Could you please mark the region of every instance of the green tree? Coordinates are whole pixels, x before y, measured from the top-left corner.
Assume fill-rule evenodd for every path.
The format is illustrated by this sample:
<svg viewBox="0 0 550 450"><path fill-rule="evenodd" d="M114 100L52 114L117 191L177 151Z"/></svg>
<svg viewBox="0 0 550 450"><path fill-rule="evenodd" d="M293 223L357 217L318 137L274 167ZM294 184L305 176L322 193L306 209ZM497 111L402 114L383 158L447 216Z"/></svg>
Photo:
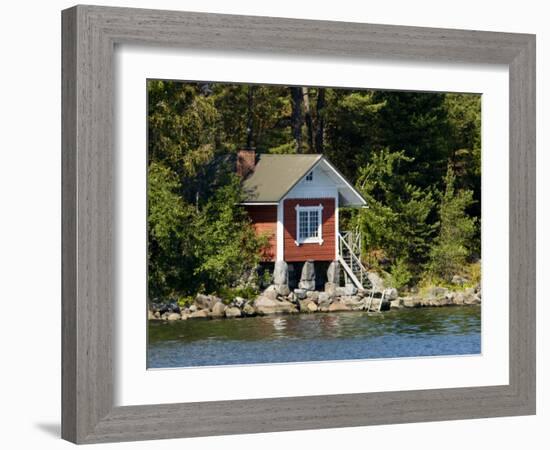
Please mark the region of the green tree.
<svg viewBox="0 0 550 450"><path fill-rule="evenodd" d="M405 155L412 159L403 165L403 169L408 172L408 181L414 185L422 188L437 187L442 179L451 150L448 139L450 130L448 111L445 106L445 99L447 94L439 93L405 92L393 91L374 91L372 100L384 104L376 118L377 124L376 134L373 138L375 148L386 147L403 150Z"/></svg>
<svg viewBox="0 0 550 450"><path fill-rule="evenodd" d="M464 189L472 190L474 202L467 210L468 215L480 218L481 212L481 95L447 94L445 98L445 105L450 126L449 143L451 150L450 160L455 174L457 187ZM479 225L476 229L477 252L479 253L480 232Z"/></svg>
<svg viewBox="0 0 550 450"><path fill-rule="evenodd" d="M205 192L209 185L204 169L208 167L216 155L215 137L216 133L216 127L219 117L212 97L209 93L211 89L195 83L181 83L169 81L151 80L148 84L148 155L149 163L159 162L173 171L178 176L182 198L186 201L193 203L197 195Z"/></svg>
<svg viewBox="0 0 550 450"><path fill-rule="evenodd" d="M228 183L219 189L204 207L200 214L197 214L193 228L198 231L194 248L195 257L198 262L193 272L207 292L213 292L225 287L234 287L239 281L242 275L255 268L260 260L260 252L267 243L267 239L256 236L246 212L237 205L242 199L240 179L234 174Z"/></svg>
<svg viewBox="0 0 550 450"><path fill-rule="evenodd" d="M261 239L256 238L241 208L237 206L240 187L233 174L234 169L230 156L237 148L240 139L246 139L246 127L248 99L246 86L220 85L213 83L183 83L153 80L148 82L148 250L149 298L174 297L193 294L200 290L213 290L222 285L230 285L257 261ZM232 136L228 130L232 128L238 133ZM242 105L233 112L230 108Z"/></svg>
<svg viewBox="0 0 550 450"><path fill-rule="evenodd" d="M384 101L379 102L375 100L373 91L363 90L326 89L322 115L324 123L324 153L352 183L355 183L359 174L358 169L370 162L371 154L382 148L374 146L377 141L376 137L379 133L378 116L385 105Z"/></svg>
<svg viewBox="0 0 550 450"><path fill-rule="evenodd" d="M195 259L193 254L194 240L193 226L194 212L193 207L185 203L179 195L180 186L176 173L159 163L153 163L149 166L148 175L148 258L149 298L174 296L178 293L192 290L193 286L188 283L192 280L185 276L195 266Z"/></svg>
<svg viewBox="0 0 550 450"><path fill-rule="evenodd" d="M376 265L379 260L388 260L390 267L398 265L401 272L410 272L417 275L426 261L434 228L429 219L436 203L431 191L421 189L407 182L405 177L400 172L400 166L411 161L402 151L395 152L385 149L372 155L371 160L360 172L357 185L367 202L368 208L360 210L355 220L362 231L366 252L370 257L369 263Z"/></svg>
<svg viewBox="0 0 550 450"><path fill-rule="evenodd" d="M451 165L449 164L445 180L445 189L439 207L439 230L430 254L429 270L432 275L447 281L451 281L453 275L462 272L471 252L472 239L476 230L476 218L467 216L466 211L473 201L473 192L469 190L456 189L456 178Z"/></svg>

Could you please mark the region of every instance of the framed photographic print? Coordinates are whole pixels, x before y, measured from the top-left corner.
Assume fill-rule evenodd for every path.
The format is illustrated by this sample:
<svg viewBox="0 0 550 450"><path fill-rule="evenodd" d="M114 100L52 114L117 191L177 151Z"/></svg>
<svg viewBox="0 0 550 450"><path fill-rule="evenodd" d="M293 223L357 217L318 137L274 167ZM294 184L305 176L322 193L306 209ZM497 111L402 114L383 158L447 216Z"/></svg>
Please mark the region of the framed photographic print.
<svg viewBox="0 0 550 450"><path fill-rule="evenodd" d="M72 442L85 443L199 436L532 414L535 410L535 40L532 35L85 6L63 10L63 391L62 436Z"/></svg>

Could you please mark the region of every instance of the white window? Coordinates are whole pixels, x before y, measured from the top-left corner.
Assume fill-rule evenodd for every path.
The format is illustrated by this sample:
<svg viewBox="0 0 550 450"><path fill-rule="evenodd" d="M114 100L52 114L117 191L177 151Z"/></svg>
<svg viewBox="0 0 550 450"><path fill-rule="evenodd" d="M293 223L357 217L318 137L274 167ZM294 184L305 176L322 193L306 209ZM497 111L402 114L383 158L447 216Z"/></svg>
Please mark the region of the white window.
<svg viewBox="0 0 550 450"><path fill-rule="evenodd" d="M306 182L312 182L313 180L313 171L312 171L308 173L305 178Z"/></svg>
<svg viewBox="0 0 550 450"><path fill-rule="evenodd" d="M322 215L323 207L321 204L317 206L302 206L298 205L296 206L297 218L297 233L296 246L305 243L319 243L320 246L323 242L322 235Z"/></svg>

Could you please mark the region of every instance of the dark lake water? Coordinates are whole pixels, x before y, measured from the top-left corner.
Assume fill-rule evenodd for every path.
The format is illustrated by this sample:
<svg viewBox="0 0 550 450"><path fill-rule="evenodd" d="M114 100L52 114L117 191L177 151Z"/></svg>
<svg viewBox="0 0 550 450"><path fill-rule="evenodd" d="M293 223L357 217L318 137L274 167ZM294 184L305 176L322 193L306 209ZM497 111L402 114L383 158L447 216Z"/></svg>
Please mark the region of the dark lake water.
<svg viewBox="0 0 550 450"><path fill-rule="evenodd" d="M304 314L259 317L239 319L193 320L169 322L149 321L148 368L159 368L264 363L320 361L332 360L478 354L481 350L481 308L477 306L463 307L424 308L395 310L383 313L355 312Z"/></svg>

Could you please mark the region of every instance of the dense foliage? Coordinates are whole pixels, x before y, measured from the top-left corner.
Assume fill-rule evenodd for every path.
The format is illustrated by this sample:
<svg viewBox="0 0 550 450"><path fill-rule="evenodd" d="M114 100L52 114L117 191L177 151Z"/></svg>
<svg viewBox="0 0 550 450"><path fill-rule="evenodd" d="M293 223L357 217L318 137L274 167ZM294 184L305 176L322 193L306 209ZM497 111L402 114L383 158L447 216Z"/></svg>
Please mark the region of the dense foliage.
<svg viewBox="0 0 550 450"><path fill-rule="evenodd" d="M148 84L148 262L150 298L187 296L199 291L213 292L240 285L258 262L258 253L266 241L255 236L247 217L237 205L242 195L238 179L234 175L234 158L238 148L253 147L257 152L284 153L323 153L345 174L367 199L370 208L342 213L341 227L359 227L363 232L364 262L377 270L385 270L397 287L410 286L427 277L447 280L480 255L481 100L479 95L401 92L213 83L191 83L151 80Z"/></svg>
<svg viewBox="0 0 550 450"><path fill-rule="evenodd" d="M477 217L470 217L464 213L473 202L473 191L455 190L456 179L451 165L449 165L445 181L445 190L441 197L439 208L439 230L431 249L429 273L443 280L450 281L453 275L459 273L466 263L469 256L476 250L476 245L474 239Z"/></svg>

